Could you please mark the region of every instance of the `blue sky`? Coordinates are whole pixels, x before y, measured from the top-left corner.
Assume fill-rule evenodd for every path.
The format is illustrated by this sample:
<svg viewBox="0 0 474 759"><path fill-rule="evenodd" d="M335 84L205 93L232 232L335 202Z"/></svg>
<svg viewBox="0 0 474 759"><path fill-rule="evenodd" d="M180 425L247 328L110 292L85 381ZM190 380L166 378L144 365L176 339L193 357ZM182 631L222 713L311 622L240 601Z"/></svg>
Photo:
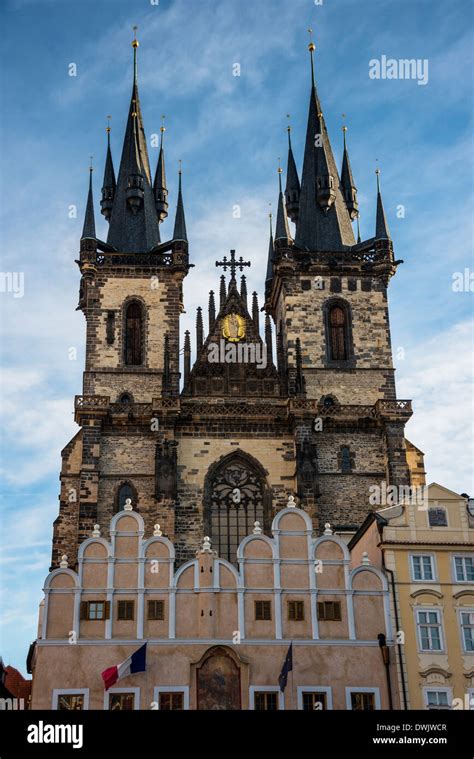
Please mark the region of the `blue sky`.
<svg viewBox="0 0 474 759"><path fill-rule="evenodd" d="M155 6L148 0L80 0L3 0L2 9L1 238L2 272L24 272L24 298L1 292L2 410L1 434L2 586L8 590L2 602L1 655L24 672L27 646L36 636L36 619L42 584L49 567L52 524L58 509L60 450L74 434L73 395L81 392L85 334L83 314L76 311L79 276L76 264L86 196L89 156L93 154L97 233L105 240L106 226L98 206L104 161L106 114L112 114L112 150L117 170L131 86L132 26L138 24L140 96L147 137L159 130L162 114L166 115L166 156L171 215L162 227L162 239L171 237L176 194L178 158L183 160L183 185L191 258L195 266L185 285L186 312L181 329L193 328L196 306L206 306L205 293L218 284L214 261L232 248L253 262L248 287L262 295L268 234L268 203L277 204L277 156L286 159L286 113L291 113L295 157L300 170L309 95L308 25L315 29L317 84L334 150L340 164L342 112L347 114L348 144L360 201L362 238L372 237L375 223L375 160L380 166L384 201L397 257L404 260L388 289L399 398L413 398L415 411L406 435L426 453L427 477L459 492L472 492L472 292L452 292L452 274L472 266L472 2L431 0L326 0L319 6L312 0L162 0ZM382 57L429 59L429 82L424 87L411 80L370 80L369 60ZM68 64L76 63L77 77L68 76ZM77 219L67 216L70 205L77 205ZM241 77L233 77L233 63L241 64ZM233 218L233 205L241 205L241 219ZM396 218L398 205L405 205L405 218ZM69 348L77 348L77 360L69 360ZM149 149L153 166L157 151Z"/></svg>

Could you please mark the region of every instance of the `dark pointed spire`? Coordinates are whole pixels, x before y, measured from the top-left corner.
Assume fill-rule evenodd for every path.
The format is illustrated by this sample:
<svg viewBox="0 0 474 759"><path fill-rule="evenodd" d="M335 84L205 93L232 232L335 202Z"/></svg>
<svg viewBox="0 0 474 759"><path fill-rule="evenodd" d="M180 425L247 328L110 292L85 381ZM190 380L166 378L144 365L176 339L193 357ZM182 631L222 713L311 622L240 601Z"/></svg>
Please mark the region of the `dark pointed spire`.
<svg viewBox="0 0 474 759"><path fill-rule="evenodd" d="M180 161L179 178L178 197L173 236L173 240L178 240L187 242L187 235L183 202L182 195L182 178L181 163Z"/></svg>
<svg viewBox="0 0 474 759"><path fill-rule="evenodd" d="M219 297L220 301L219 309L221 310L223 307L225 303L227 295L226 288L225 276L221 274L220 281L220 294L219 292L220 298Z"/></svg>
<svg viewBox="0 0 474 759"><path fill-rule="evenodd" d="M260 334L259 323L259 315L258 296L255 290L252 295L252 320L254 324L257 334Z"/></svg>
<svg viewBox="0 0 474 759"><path fill-rule="evenodd" d="M339 251L355 243L351 222L341 191L338 173L331 147L315 83L313 55L315 48L312 40L309 45L311 60L311 89L299 206L299 214L296 228L295 243L297 247L313 251Z"/></svg>
<svg viewBox="0 0 474 759"><path fill-rule="evenodd" d="M240 294L241 298L244 302L246 307L247 307L247 287L245 274L241 276L241 281Z"/></svg>
<svg viewBox="0 0 474 759"><path fill-rule="evenodd" d="M138 91L137 72L137 57L138 41L135 37L132 43L134 53L133 66L133 82L131 99L125 132L123 147L107 242L118 250L126 252L147 252L160 242L159 225L151 179L149 162Z"/></svg>
<svg viewBox="0 0 474 759"><path fill-rule="evenodd" d="M357 216L357 243L360 243L361 241L360 228L360 213L358 213Z"/></svg>
<svg viewBox="0 0 474 759"><path fill-rule="evenodd" d="M300 183L292 149L291 140L291 126L288 126L288 151L287 172L285 194L286 210L288 215L292 222L296 223L298 219L300 191Z"/></svg>
<svg viewBox="0 0 474 759"><path fill-rule="evenodd" d="M198 306L197 310L196 325L196 349L198 355L202 349L203 343L203 327L202 312L202 308Z"/></svg>
<svg viewBox="0 0 474 759"><path fill-rule="evenodd" d="M107 221L110 221L116 189L116 181L110 145L110 116L108 116L109 124L106 129L107 137L107 148L103 182L102 188L101 211Z"/></svg>
<svg viewBox="0 0 474 759"><path fill-rule="evenodd" d="M90 168L89 179L89 186L83 229L81 239L96 239L95 221L93 201L92 176L93 169L91 164Z"/></svg>
<svg viewBox="0 0 474 759"><path fill-rule="evenodd" d="M272 335L272 331L270 315L267 313L265 317L265 340L267 355L267 365L273 363L273 352Z"/></svg>
<svg viewBox="0 0 474 759"><path fill-rule="evenodd" d="M160 223L168 216L168 200L167 202L168 193L166 181L164 150L164 144L163 146L165 127L163 123L160 129L161 134L159 155L155 175L153 189L154 191L155 205Z"/></svg>
<svg viewBox="0 0 474 759"><path fill-rule="evenodd" d="M343 191L345 201L351 220L354 220L357 216L358 212L357 191L354 181L346 143L346 136L347 128L345 125L342 127L344 139L343 159L341 173L341 184Z"/></svg>
<svg viewBox="0 0 474 759"><path fill-rule="evenodd" d="M279 188L278 207L275 234L275 244L282 242L283 245L288 245L291 238L285 204L283 196L281 174L282 176L282 170L280 165L278 166Z"/></svg>
<svg viewBox="0 0 474 759"><path fill-rule="evenodd" d="M208 314L209 324L209 333L213 330L216 318L216 308L215 304L214 291L211 290L209 294Z"/></svg>
<svg viewBox="0 0 474 759"><path fill-rule="evenodd" d="M273 272L274 250L274 244L272 226L272 213L269 213L270 229L270 233L268 255L267 262L266 285L266 289L271 282L273 278Z"/></svg>
<svg viewBox="0 0 474 759"><path fill-rule="evenodd" d="M384 209L380 188L380 169L377 168L375 172L377 177L377 199L376 222L376 228L375 235L376 239L390 239L390 235Z"/></svg>
<svg viewBox="0 0 474 759"><path fill-rule="evenodd" d="M189 378L191 367L191 353L190 334L189 330L185 330L184 349L184 384L186 385Z"/></svg>

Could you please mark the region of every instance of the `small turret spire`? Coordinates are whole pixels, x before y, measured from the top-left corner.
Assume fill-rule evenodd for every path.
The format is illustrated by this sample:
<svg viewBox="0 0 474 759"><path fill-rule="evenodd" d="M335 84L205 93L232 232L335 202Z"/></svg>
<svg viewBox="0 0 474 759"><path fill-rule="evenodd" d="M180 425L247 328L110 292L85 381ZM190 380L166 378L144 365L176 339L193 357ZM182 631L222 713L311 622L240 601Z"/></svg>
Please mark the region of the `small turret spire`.
<svg viewBox="0 0 474 759"><path fill-rule="evenodd" d="M267 313L265 317L265 339L267 354L267 365L273 363L273 355L272 332L270 315Z"/></svg>
<svg viewBox="0 0 474 759"><path fill-rule="evenodd" d="M196 323L196 347L198 356L203 346L203 327L202 312L202 308L198 306L197 310Z"/></svg>
<svg viewBox="0 0 474 759"><path fill-rule="evenodd" d="M168 200L167 202L168 192L166 182L164 150L164 134L166 130L164 123L164 116L162 116L162 124L160 128L160 147L153 188L154 189L155 205L160 223L168 216Z"/></svg>
<svg viewBox="0 0 474 759"><path fill-rule="evenodd" d="M357 189L354 182L351 166L348 154L346 140L347 126L344 124L342 128L344 144L343 155L343 159L341 173L341 184L347 209L352 221L357 217L358 210L357 193Z"/></svg>
<svg viewBox="0 0 474 759"><path fill-rule="evenodd" d="M274 250L274 245L272 225L272 214L270 211L269 216L270 231L269 244L267 263L266 284L266 289L268 288L273 278L273 272Z"/></svg>
<svg viewBox="0 0 474 759"><path fill-rule="evenodd" d="M92 164L92 156L91 159L91 164L89 168L89 186L83 229L81 239L96 239L95 221L93 201L92 178L93 169Z"/></svg>
<svg viewBox="0 0 474 759"><path fill-rule="evenodd" d="M216 318L216 308L215 304L214 291L211 290L209 294L208 312L209 328L210 333L213 329Z"/></svg>
<svg viewBox="0 0 474 759"><path fill-rule="evenodd" d="M288 151L287 172L285 193L286 209L287 213L292 222L296 223L298 219L300 188L300 183L292 149L291 138L291 127L289 124L287 128L288 136Z"/></svg>
<svg viewBox="0 0 474 759"><path fill-rule="evenodd" d="M189 330L185 330L184 349L184 384L186 385L189 378L191 367L191 351L190 334Z"/></svg>
<svg viewBox="0 0 474 759"><path fill-rule="evenodd" d="M187 235L183 202L182 195L182 174L181 161L179 161L179 178L178 197L174 228L173 239L187 242Z"/></svg>
<svg viewBox="0 0 474 759"><path fill-rule="evenodd" d="M257 334L260 334L259 325L259 313L258 300L258 296L255 290L252 295L252 318Z"/></svg>
<svg viewBox="0 0 474 759"><path fill-rule="evenodd" d="M377 199L376 222L376 230L375 235L376 239L391 239L386 218L381 194L380 187L380 170L378 167L375 171L377 178Z"/></svg>
<svg viewBox="0 0 474 759"><path fill-rule="evenodd" d="M244 302L246 307L247 307L247 289L246 276L242 274L241 278L241 282L240 293L241 298Z"/></svg>
<svg viewBox="0 0 474 759"><path fill-rule="evenodd" d="M223 307L225 303L227 295L226 288L225 276L221 274L220 281L220 285L219 302L220 300L219 309L221 310Z"/></svg>
<svg viewBox="0 0 474 759"><path fill-rule="evenodd" d="M101 206L101 212L108 222L111 216L116 189L116 181L110 145L110 135L111 129L110 124L111 116L107 116L108 122L108 126L106 127L107 139L107 148L103 182L101 193L102 193Z"/></svg>
<svg viewBox="0 0 474 759"><path fill-rule="evenodd" d="M279 184L279 195L277 216L275 234L275 243L279 243L280 241L284 244L288 245L291 238L285 204L283 199L282 182L281 176L282 174L282 169L279 162L278 170Z"/></svg>

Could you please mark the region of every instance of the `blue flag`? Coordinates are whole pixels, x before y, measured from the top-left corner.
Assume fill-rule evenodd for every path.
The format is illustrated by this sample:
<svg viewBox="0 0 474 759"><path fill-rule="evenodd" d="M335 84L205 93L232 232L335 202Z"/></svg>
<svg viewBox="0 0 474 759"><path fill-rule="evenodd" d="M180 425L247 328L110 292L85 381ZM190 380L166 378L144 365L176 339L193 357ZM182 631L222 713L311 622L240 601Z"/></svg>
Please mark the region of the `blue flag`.
<svg viewBox="0 0 474 759"><path fill-rule="evenodd" d="M278 679L279 684L281 692L283 693L287 684L288 674L293 669L293 665L292 642L288 649L288 650L281 672Z"/></svg>

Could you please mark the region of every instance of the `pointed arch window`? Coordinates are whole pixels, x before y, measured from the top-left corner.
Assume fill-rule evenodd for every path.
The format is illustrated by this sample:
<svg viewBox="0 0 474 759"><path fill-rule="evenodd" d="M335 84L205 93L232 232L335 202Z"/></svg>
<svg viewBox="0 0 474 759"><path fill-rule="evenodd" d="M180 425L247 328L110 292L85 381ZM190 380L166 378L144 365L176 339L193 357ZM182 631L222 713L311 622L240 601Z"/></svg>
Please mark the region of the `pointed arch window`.
<svg viewBox="0 0 474 759"><path fill-rule="evenodd" d="M271 500L268 496L264 475L250 462L244 456L230 456L209 473L206 485L205 528L211 537L212 545L220 557L235 564L238 545L243 539L253 531L254 523L258 521L263 531L269 531L271 519Z"/></svg>
<svg viewBox="0 0 474 759"><path fill-rule="evenodd" d="M346 315L345 310L339 305L335 305L330 308L329 315L330 337L330 343L331 359L339 361L347 359L347 355L346 344L347 344L346 335L347 328L346 321Z"/></svg>
<svg viewBox="0 0 474 759"><path fill-rule="evenodd" d="M124 357L126 365L141 365L143 361L143 311L142 306L139 302L135 301L127 306L125 313L125 332Z"/></svg>
<svg viewBox="0 0 474 759"><path fill-rule="evenodd" d="M344 367L355 366L355 359L352 342L351 309L349 303L340 298L331 298L323 305L324 318L326 337L326 359L329 365L334 365Z"/></svg>
<svg viewBox="0 0 474 759"><path fill-rule="evenodd" d="M130 483L123 483L119 488L116 495L115 512L123 510L127 499L131 500L134 510L138 510L136 508L137 495L135 490Z"/></svg>

